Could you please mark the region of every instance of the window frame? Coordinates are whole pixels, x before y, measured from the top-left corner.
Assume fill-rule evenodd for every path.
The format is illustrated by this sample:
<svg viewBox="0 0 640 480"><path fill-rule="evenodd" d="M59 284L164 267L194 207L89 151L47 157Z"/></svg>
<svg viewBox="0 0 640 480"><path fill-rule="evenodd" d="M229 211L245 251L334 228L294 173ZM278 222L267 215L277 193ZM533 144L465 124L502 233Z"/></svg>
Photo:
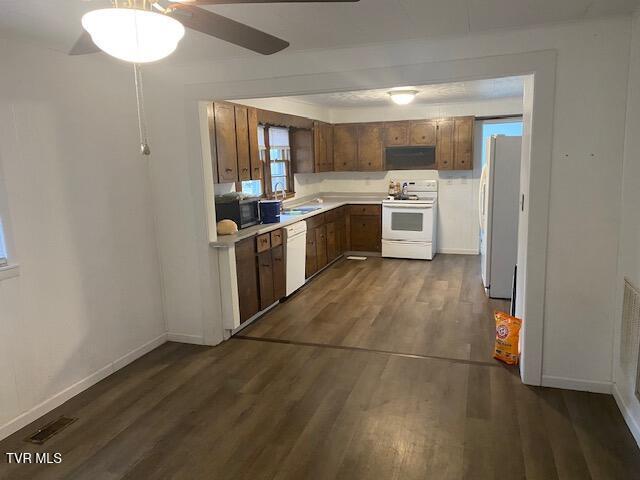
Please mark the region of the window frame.
<svg viewBox="0 0 640 480"><path fill-rule="evenodd" d="M0 281L15 277L19 275L19 269L12 236L11 220L9 215L8 202L5 179L2 163L2 159L0 157L0 217L2 226L6 258L0 263Z"/></svg>
<svg viewBox="0 0 640 480"><path fill-rule="evenodd" d="M273 127L278 128L286 128L288 132L289 142L289 158L285 160L286 166L286 174L285 199L291 198L295 196L295 192L292 162L291 155L291 134L290 127L286 127L277 125L265 124L261 124L264 128L264 134L265 150L263 166L263 197L270 199L275 199L275 192L272 191L272 186L271 163L270 153L271 147L269 137L269 128Z"/></svg>

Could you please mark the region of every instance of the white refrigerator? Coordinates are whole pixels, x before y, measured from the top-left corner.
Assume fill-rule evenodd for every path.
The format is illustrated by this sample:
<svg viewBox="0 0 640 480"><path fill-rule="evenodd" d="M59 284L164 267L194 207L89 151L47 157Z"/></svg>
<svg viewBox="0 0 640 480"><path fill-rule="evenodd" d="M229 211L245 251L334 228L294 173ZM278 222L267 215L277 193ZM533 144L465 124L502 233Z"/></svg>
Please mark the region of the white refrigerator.
<svg viewBox="0 0 640 480"><path fill-rule="evenodd" d="M483 168L480 182L479 195L480 229L480 245L482 280L488 296L492 298L511 299L514 273L517 255L520 184L520 170L522 137L516 136L494 135L487 140L486 151L486 162Z"/></svg>

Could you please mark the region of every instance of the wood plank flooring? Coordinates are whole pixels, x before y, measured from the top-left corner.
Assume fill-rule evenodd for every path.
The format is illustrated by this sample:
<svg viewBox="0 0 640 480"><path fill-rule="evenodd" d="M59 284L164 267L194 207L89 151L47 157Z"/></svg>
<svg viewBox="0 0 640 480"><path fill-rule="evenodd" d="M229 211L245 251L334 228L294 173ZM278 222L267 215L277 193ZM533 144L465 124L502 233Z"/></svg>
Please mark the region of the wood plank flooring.
<svg viewBox="0 0 640 480"><path fill-rule="evenodd" d="M328 269L288 300L242 331L240 335L255 338L270 338L297 342L357 347L376 350L459 359L492 362L494 343L493 310L509 311L509 301L487 299L480 280L479 256L439 255L432 262L395 259L370 258L365 261L341 261Z"/></svg>
<svg viewBox="0 0 640 480"><path fill-rule="evenodd" d="M297 344L283 337L270 340L234 338L215 348L167 343L92 387L33 424L0 443L0 452L61 452L64 460L60 465L8 465L4 456L0 460L0 478L5 479L398 479L633 479L640 473L640 453L611 396L523 386L515 370L487 360L487 341L464 312L480 323L494 305L482 301L468 274L477 276L477 266L471 259L442 257L440 263L404 262L376 260L364 265L335 265L297 296L251 327L252 334L285 335L291 331L309 344ZM352 322L347 328L334 318L349 299L320 305L323 298L336 298L342 291L320 293L334 276L353 285L381 287L363 294L373 302L368 307L364 298L354 298L348 316L338 317ZM367 270L382 272L387 280L404 286L396 297L430 305L439 312L420 317L399 315L400 306L389 310L391 319L379 315L394 299L383 291L385 281ZM40 447L22 441L38 426L62 414L80 419ZM439 317L441 341L422 335L424 342L406 337L396 342L387 338L398 322L417 326L426 317L434 328ZM378 350L398 349L399 354L340 345L341 337L331 333L331 327L353 334L351 342ZM447 309L458 321L474 328L474 335L448 332ZM427 272L436 286L414 279L403 281L404 271ZM452 360L429 357L454 345L460 358ZM280 317L289 326L278 329L275 318L288 309L288 315ZM362 326L366 312L371 312L369 329ZM446 263L459 273L447 274ZM336 346L310 344L337 341ZM455 300L466 305L450 306Z"/></svg>

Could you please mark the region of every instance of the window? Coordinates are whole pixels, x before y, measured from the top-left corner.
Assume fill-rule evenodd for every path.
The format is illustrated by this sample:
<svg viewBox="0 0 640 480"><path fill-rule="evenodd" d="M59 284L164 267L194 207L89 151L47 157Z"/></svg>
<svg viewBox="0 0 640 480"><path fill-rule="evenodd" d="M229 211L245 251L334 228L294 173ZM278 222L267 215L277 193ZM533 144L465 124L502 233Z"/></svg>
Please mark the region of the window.
<svg viewBox="0 0 640 480"><path fill-rule="evenodd" d="M236 190L254 196L260 196L273 197L277 191L280 196L283 189L288 196L294 193L294 187L291 160L291 152L289 140L289 129L287 128L264 125L258 125L258 140L259 154L263 167L263 180L257 180L243 181L236 184Z"/></svg>
<svg viewBox="0 0 640 480"><path fill-rule="evenodd" d="M484 120L482 124L482 166L484 167L486 160L486 150L487 140L493 135L522 136L523 132L523 123L521 118L515 118L511 120Z"/></svg>
<svg viewBox="0 0 640 480"><path fill-rule="evenodd" d="M4 232L4 228L2 223L2 219L0 217L0 267L2 266L6 266L8 262Z"/></svg>
<svg viewBox="0 0 640 480"><path fill-rule="evenodd" d="M257 197L262 196L262 184L261 180L251 180L247 181L241 181L241 189L242 193Z"/></svg>
<svg viewBox="0 0 640 480"><path fill-rule="evenodd" d="M274 193L282 191L293 192L290 166L291 154L289 140L289 131L287 128L275 127L269 127L265 129L268 133L268 138L269 168L270 177L269 181L270 193Z"/></svg>

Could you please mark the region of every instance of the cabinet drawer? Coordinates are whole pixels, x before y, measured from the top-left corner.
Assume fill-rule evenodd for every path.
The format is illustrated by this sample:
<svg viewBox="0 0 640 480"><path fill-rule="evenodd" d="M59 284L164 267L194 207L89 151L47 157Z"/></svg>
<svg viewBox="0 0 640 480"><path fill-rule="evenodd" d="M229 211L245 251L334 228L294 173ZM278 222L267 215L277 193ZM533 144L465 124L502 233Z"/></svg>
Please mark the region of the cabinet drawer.
<svg viewBox="0 0 640 480"><path fill-rule="evenodd" d="M257 236L256 244L257 248L257 252L260 253L269 250L271 247L270 233L266 233L261 235Z"/></svg>
<svg viewBox="0 0 640 480"><path fill-rule="evenodd" d="M381 215L381 205L351 205L349 208L349 215Z"/></svg>
<svg viewBox="0 0 640 480"><path fill-rule="evenodd" d="M307 219L306 218L307 228L308 231L313 228L323 225L325 222L325 214L318 214L314 216Z"/></svg>
<svg viewBox="0 0 640 480"><path fill-rule="evenodd" d="M282 229L279 229L274 231L270 233L271 248L278 247L276 246L282 245L283 241L283 233Z"/></svg>

